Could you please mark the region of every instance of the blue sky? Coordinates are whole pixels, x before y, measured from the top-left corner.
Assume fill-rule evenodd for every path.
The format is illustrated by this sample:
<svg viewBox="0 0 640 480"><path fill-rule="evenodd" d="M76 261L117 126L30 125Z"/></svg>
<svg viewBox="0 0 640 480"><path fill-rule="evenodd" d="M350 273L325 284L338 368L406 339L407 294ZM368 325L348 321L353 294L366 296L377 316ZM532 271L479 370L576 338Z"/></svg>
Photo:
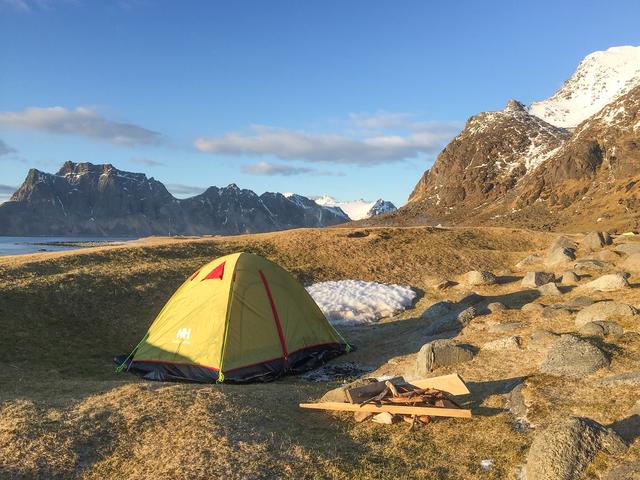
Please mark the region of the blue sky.
<svg viewBox="0 0 640 480"><path fill-rule="evenodd" d="M481 111L502 109L509 97L528 103L551 96L587 53L618 45L640 45L640 8L637 1L436 2L416 1L243 1L59 0L0 0L0 196L21 183L30 167L54 173L65 160L111 163L121 169L144 172L164 182L177 196L191 195L210 185L223 186L233 182L256 191L292 191L310 196L328 194L342 200L383 197L402 205L418 179L468 117Z"/></svg>

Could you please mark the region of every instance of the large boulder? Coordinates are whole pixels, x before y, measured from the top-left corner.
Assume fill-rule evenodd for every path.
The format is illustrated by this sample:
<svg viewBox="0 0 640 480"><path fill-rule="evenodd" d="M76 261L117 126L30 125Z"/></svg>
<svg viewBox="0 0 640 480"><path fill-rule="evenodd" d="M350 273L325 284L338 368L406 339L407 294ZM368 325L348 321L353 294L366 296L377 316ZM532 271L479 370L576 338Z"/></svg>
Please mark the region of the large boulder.
<svg viewBox="0 0 640 480"><path fill-rule="evenodd" d="M627 279L628 274L620 273L616 273L614 274L610 274L604 275L584 285L584 288L596 291L615 291L627 288L631 288Z"/></svg>
<svg viewBox="0 0 640 480"><path fill-rule="evenodd" d="M564 272L561 277L561 283L565 285L576 285L579 281L579 277L574 271L570 270Z"/></svg>
<svg viewBox="0 0 640 480"><path fill-rule="evenodd" d="M623 268L627 271L636 273L640 273L640 253L635 253L628 256L623 263Z"/></svg>
<svg viewBox="0 0 640 480"><path fill-rule="evenodd" d="M503 337L486 343L482 346L482 350L491 351L516 350L520 348L520 338L516 336L511 336L507 337Z"/></svg>
<svg viewBox="0 0 640 480"><path fill-rule="evenodd" d="M548 253L545 259L545 265L550 266L569 263L575 260L576 256L574 250L569 248L558 248Z"/></svg>
<svg viewBox="0 0 640 480"><path fill-rule="evenodd" d="M558 237L552 244L548 249L548 252L551 252L559 248L568 248L572 250L576 250L578 246L576 242L563 235Z"/></svg>
<svg viewBox="0 0 640 480"><path fill-rule="evenodd" d="M599 451L603 451L610 454L619 454L624 452L627 446L623 439L612 430L590 419L577 417L570 417L561 420L545 429L536 433L527 457L524 477L528 480L574 480L582 477L584 471Z"/></svg>
<svg viewBox="0 0 640 480"><path fill-rule="evenodd" d="M611 244L611 238L607 232L601 232L593 231L586 235L582 241L582 245L586 250L590 251L594 251L599 250L605 246Z"/></svg>
<svg viewBox="0 0 640 480"><path fill-rule="evenodd" d="M469 286L492 285L497 283L497 278L492 272L484 271L470 271L465 274L463 278L463 282Z"/></svg>
<svg viewBox="0 0 640 480"><path fill-rule="evenodd" d="M538 290L542 296L560 296L563 294L562 293L558 288L555 283L551 282L545 284L538 287Z"/></svg>
<svg viewBox="0 0 640 480"><path fill-rule="evenodd" d="M586 336L597 336L602 337L611 335L612 336L619 336L624 334L624 328L615 322L607 321L594 321L584 324L579 330L579 334Z"/></svg>
<svg viewBox="0 0 640 480"><path fill-rule="evenodd" d="M628 255L632 255L638 253L640 253L640 243L621 243L623 244L619 244L613 249L617 252L622 253Z"/></svg>
<svg viewBox="0 0 640 480"><path fill-rule="evenodd" d="M524 288L536 288L542 285L546 284L555 280L554 273L536 271L538 272L527 272L521 282L521 286Z"/></svg>
<svg viewBox="0 0 640 480"><path fill-rule="evenodd" d="M591 304L580 311L576 316L575 323L577 327L581 327L587 323L597 321L602 321L617 320L632 317L638 315L638 310L630 305L614 301L604 301Z"/></svg>
<svg viewBox="0 0 640 480"><path fill-rule="evenodd" d="M587 341L570 334L565 334L559 336L552 344L549 349L543 362L540 367L540 371L551 375L575 378L580 378L596 371L609 365L609 360L605 354L596 346Z"/></svg>
<svg viewBox="0 0 640 480"><path fill-rule="evenodd" d="M475 355L474 351L467 345L457 344L454 340L440 339L425 344L421 348L418 353L416 360L415 371L416 375L423 376L428 374L435 369L439 367L470 361Z"/></svg>

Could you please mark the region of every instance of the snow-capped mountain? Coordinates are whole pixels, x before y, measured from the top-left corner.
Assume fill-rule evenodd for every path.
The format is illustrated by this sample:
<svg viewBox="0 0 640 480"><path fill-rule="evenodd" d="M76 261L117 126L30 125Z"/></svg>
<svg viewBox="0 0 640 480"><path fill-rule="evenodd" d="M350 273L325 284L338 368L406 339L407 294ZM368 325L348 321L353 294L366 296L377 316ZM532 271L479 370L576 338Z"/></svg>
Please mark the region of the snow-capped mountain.
<svg viewBox="0 0 640 480"><path fill-rule="evenodd" d="M254 233L301 227L320 227L347 222L350 218L338 208L323 207L303 196L267 192L261 195L233 184L220 188L213 186L201 194L189 198L177 199L170 194L162 183L141 173L132 173L119 170L110 164L100 165L66 162L56 175L31 169L22 185L7 202L0 205L0 235L153 235L185 234L189 235Z"/></svg>
<svg viewBox="0 0 640 480"><path fill-rule="evenodd" d="M576 71L553 96L545 100L532 103L528 112L555 126L565 128L574 128L580 123L596 113L608 104L640 83L640 47L630 46L611 47L604 51L596 51L587 56L579 65Z"/></svg>
<svg viewBox="0 0 640 480"><path fill-rule="evenodd" d="M373 201L369 201L361 199L357 200L341 202L329 196L321 196L314 199L317 204L326 207L338 208L347 214L351 220L359 220L369 218L396 210L395 205L391 202L380 199Z"/></svg>
<svg viewBox="0 0 640 480"><path fill-rule="evenodd" d="M497 224L544 228L613 228L640 229L640 47L615 47L603 52L595 52L584 59L577 70L556 95L527 109L519 102L511 99L503 111L481 113L470 118L464 129L438 156L432 168L427 170L416 186L407 204L388 220L403 224Z"/></svg>

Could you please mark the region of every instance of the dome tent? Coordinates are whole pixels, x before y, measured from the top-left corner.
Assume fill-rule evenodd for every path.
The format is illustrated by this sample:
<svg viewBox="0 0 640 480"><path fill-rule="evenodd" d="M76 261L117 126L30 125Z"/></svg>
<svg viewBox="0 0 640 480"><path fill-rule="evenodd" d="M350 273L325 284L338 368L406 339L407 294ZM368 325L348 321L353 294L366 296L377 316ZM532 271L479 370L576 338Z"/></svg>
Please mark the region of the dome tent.
<svg viewBox="0 0 640 480"><path fill-rule="evenodd" d="M288 373L297 373L314 368L350 349L349 345L331 325L309 294L290 274L279 266L257 255L242 252L221 257L205 265L192 275L180 286L155 319L142 341L126 359L118 358L119 370L125 369L146 379L157 380L189 381L207 383L226 381L238 382L259 381L270 381Z"/></svg>

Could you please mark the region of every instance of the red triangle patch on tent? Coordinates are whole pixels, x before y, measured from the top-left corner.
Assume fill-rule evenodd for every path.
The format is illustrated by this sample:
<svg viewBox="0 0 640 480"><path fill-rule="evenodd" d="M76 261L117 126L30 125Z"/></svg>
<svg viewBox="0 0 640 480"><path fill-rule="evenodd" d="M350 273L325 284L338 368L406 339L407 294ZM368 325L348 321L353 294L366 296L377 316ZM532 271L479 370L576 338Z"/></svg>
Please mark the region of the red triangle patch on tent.
<svg viewBox="0 0 640 480"><path fill-rule="evenodd" d="M203 278L203 280L210 279L221 279L223 278L225 263L227 262L223 262L212 270L207 276Z"/></svg>

